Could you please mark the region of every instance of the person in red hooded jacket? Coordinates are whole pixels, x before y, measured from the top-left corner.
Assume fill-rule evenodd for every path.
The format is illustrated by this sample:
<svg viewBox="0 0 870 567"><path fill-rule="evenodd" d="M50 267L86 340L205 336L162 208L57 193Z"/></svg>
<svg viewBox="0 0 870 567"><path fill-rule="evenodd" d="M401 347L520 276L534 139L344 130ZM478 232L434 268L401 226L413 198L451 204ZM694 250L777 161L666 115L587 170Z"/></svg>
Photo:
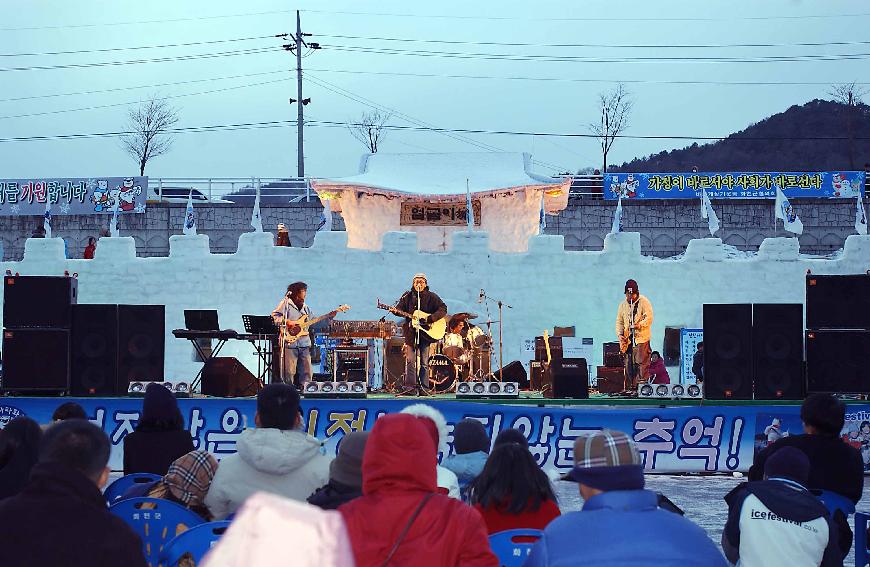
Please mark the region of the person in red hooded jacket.
<svg viewBox="0 0 870 567"><path fill-rule="evenodd" d="M357 567L389 565L393 567L420 565L435 567L497 567L500 563L489 547L486 527L479 512L457 500L436 492L436 445L434 439L437 434L429 419L406 414L388 414L377 420L369 436L363 459L363 495L340 507L352 545Z"/></svg>

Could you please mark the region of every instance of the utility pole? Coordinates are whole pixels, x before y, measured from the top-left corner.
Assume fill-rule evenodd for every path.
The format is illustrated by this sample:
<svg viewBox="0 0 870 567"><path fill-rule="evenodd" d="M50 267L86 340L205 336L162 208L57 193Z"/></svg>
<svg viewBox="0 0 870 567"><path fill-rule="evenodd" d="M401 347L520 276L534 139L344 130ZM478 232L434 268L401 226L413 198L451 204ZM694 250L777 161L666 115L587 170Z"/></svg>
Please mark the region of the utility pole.
<svg viewBox="0 0 870 567"><path fill-rule="evenodd" d="M296 58L297 92L297 99L290 98L289 103L298 103L297 114L297 176L301 178L305 176L304 165L304 106L311 102L311 98L303 98L302 47L307 47L312 50L321 49L318 43L304 41L304 36L311 36L310 32L302 34L300 12L296 10L296 32L291 38L293 43L283 44L283 49L292 53L295 52ZM277 36L288 40L288 34L281 34Z"/></svg>

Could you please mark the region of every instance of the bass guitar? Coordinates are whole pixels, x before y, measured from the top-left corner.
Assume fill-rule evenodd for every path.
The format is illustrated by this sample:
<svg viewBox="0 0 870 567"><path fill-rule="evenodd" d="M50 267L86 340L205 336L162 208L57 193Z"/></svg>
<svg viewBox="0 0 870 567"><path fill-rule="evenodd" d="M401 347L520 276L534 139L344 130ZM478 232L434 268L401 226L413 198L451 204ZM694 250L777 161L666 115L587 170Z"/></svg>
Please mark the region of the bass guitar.
<svg viewBox="0 0 870 567"><path fill-rule="evenodd" d="M298 341L302 337L307 336L308 330L312 325L329 318L334 317L337 313L347 311L351 308L349 305L343 304L336 309L324 315L318 317L312 318L308 315L304 315L297 320L289 321L285 321L283 334L284 344L291 345Z"/></svg>
<svg viewBox="0 0 870 567"><path fill-rule="evenodd" d="M407 318L411 320L412 327L426 334L434 340L440 340L445 336L447 325L446 317L433 322L427 325L424 321L430 314L417 309L412 313L405 312L393 306L381 303L378 299L377 304L377 308L385 310L395 315Z"/></svg>

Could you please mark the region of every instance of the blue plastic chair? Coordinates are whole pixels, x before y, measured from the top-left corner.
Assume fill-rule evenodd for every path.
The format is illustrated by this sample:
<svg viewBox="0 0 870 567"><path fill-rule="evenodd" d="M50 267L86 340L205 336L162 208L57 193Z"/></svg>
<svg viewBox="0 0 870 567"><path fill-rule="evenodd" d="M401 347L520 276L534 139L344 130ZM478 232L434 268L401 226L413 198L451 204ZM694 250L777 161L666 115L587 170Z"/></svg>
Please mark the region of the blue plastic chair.
<svg viewBox="0 0 870 567"><path fill-rule="evenodd" d="M123 494L129 489L136 484L153 482L161 479L162 477L158 475L150 473L131 473L115 480L107 486L104 492L104 496L108 504L112 504Z"/></svg>
<svg viewBox="0 0 870 567"><path fill-rule="evenodd" d="M219 539L230 525L230 521L216 521L198 525L180 534L171 540L164 546L160 556L160 566L165 567L173 567L177 566L183 555L189 553L195 564L199 563L204 556Z"/></svg>
<svg viewBox="0 0 870 567"><path fill-rule="evenodd" d="M164 547L179 534L201 524L206 523L204 519L194 512L183 506L171 501L160 499L142 497L122 500L108 507L110 512L125 521L142 539L144 554L149 565L153 567L158 565L158 560Z"/></svg>
<svg viewBox="0 0 870 567"><path fill-rule="evenodd" d="M855 528L854 539L855 561L856 567L863 567L870 564L870 554L868 554L868 545L867 534L868 522L870 522L870 514L858 512L855 515Z"/></svg>
<svg viewBox="0 0 870 567"><path fill-rule="evenodd" d="M854 502L848 498L838 493L825 490L813 491L814 495L824 504L832 516L836 510L840 510L847 518L851 515L855 513L856 510Z"/></svg>
<svg viewBox="0 0 870 567"><path fill-rule="evenodd" d="M513 529L495 533L489 536L490 547L499 559L499 563L501 567L521 567L525 562L531 552L533 546L543 535L543 531L532 529ZM519 538L534 538L535 541L514 541Z"/></svg>

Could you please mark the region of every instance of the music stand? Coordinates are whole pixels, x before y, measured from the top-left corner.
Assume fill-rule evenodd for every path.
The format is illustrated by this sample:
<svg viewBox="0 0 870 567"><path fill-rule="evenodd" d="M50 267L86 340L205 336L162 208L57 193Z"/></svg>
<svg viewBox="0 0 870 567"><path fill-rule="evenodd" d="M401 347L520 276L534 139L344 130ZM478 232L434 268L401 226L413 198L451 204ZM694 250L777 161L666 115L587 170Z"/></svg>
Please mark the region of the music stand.
<svg viewBox="0 0 870 567"><path fill-rule="evenodd" d="M211 309L200 310L188 309L184 310L185 325L188 330L203 331L220 331L218 319L218 314L217 310Z"/></svg>
<svg viewBox="0 0 870 567"><path fill-rule="evenodd" d="M242 315L244 325L246 333L264 335L272 335L277 334L277 328L271 315Z"/></svg>
<svg viewBox="0 0 870 567"><path fill-rule="evenodd" d="M274 376L273 354L272 341L277 337L278 329L271 315L256 315L244 314L242 317L245 330L248 335L255 335L248 339L254 347L258 357L258 379L263 383L267 375L271 384Z"/></svg>

